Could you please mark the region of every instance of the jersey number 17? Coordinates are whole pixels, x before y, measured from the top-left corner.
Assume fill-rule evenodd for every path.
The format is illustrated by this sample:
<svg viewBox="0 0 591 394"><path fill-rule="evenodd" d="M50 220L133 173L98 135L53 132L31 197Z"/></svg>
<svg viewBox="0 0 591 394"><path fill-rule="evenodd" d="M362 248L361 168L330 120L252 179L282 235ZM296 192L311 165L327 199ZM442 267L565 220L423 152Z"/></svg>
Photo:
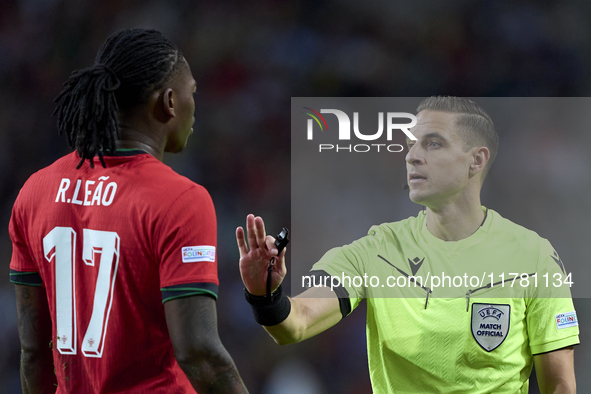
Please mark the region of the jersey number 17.
<svg viewBox="0 0 591 394"><path fill-rule="evenodd" d="M95 289L91 317L82 344L82 353L87 357L102 357L109 316L112 304L113 292L119 259L120 238L116 232L83 229L83 247L82 254L83 262L88 266L94 266L98 263L98 274ZM55 262L56 332L57 330L56 347L60 353L73 355L77 354L76 286L75 275L76 264L75 257L76 233L72 227L54 227L43 239L44 258L50 263Z"/></svg>

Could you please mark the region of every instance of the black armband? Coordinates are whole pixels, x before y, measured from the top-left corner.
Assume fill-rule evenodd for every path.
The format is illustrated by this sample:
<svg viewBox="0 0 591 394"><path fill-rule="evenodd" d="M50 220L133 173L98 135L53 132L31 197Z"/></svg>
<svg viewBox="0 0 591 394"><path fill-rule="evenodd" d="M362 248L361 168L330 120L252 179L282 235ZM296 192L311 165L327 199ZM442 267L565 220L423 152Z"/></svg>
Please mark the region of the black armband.
<svg viewBox="0 0 591 394"><path fill-rule="evenodd" d="M256 296L251 294L245 289L245 297L249 304L251 305L256 322L261 325L268 326L274 326L284 321L289 316L291 309L291 304L287 296L283 293L281 285L269 297L263 296Z"/></svg>

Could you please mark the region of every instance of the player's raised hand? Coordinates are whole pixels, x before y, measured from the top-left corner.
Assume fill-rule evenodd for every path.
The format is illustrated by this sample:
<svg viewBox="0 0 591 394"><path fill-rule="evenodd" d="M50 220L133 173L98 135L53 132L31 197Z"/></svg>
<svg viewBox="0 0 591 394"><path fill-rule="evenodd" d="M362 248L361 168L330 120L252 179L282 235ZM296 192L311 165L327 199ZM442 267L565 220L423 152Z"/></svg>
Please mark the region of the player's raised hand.
<svg viewBox="0 0 591 394"><path fill-rule="evenodd" d="M267 271L271 258L275 257L275 263L272 270L271 279L271 290L273 291L278 288L287 272L284 258L286 250L285 247L278 256L275 244L275 238L266 234L263 218L249 214L246 219L246 236L243 228L239 226L236 230L236 237L240 255L239 265L241 276L245 286L249 293L258 296L262 296L266 295Z"/></svg>

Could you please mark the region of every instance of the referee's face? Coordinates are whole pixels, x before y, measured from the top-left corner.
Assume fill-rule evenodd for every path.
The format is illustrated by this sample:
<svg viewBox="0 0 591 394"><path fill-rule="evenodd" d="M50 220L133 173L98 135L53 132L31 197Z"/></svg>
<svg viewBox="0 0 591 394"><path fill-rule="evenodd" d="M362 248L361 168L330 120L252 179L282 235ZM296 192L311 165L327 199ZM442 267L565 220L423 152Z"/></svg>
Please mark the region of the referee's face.
<svg viewBox="0 0 591 394"><path fill-rule="evenodd" d="M409 188L409 196L412 201L431 208L437 208L456 201L461 201L470 179L469 168L473 158L471 150L464 151L464 142L456 130L455 121L457 114L428 110L423 110L417 116L417 124L411 131L418 141L407 140L409 151L406 157L407 169L407 180Z"/></svg>

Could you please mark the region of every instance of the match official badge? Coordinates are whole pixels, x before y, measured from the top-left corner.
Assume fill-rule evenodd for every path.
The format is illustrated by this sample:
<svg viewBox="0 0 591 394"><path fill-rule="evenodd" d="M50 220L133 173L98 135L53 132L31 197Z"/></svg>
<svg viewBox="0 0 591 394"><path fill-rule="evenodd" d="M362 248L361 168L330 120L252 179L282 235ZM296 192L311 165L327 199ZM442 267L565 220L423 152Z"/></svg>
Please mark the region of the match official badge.
<svg viewBox="0 0 591 394"><path fill-rule="evenodd" d="M473 336L477 343L485 350L489 352L500 346L507 336L509 330L510 318L510 305L500 304L494 304L472 303L471 329Z"/></svg>
<svg viewBox="0 0 591 394"><path fill-rule="evenodd" d="M215 246L204 245L202 246L198 246L182 247L182 262L185 263L202 262L206 261L211 262L215 262Z"/></svg>

